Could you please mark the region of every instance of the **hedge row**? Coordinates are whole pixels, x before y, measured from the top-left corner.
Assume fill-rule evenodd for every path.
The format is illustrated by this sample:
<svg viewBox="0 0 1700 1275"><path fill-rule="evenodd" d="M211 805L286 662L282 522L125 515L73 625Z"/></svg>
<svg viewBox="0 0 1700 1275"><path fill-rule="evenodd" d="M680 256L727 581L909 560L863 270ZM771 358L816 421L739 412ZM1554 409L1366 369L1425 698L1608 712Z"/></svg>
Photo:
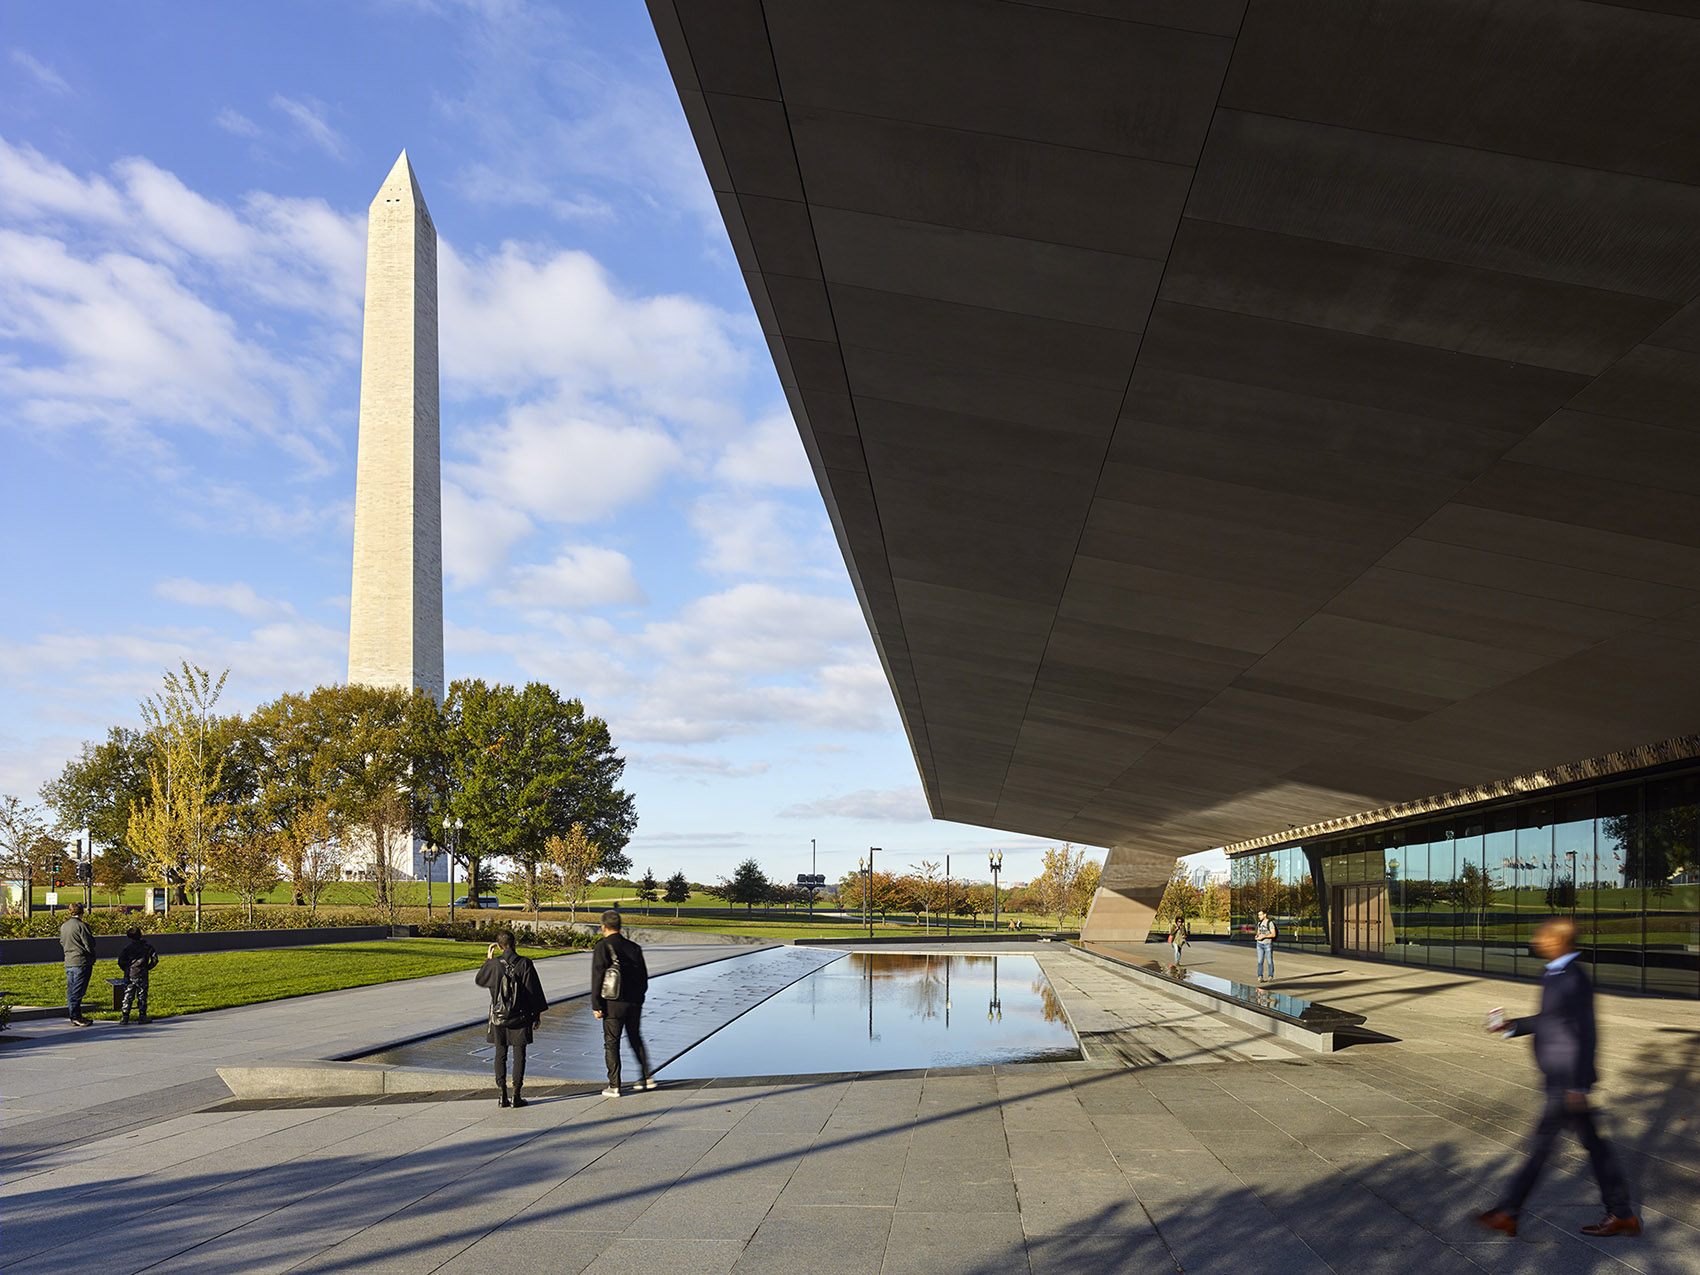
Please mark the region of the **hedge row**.
<svg viewBox="0 0 1700 1275"><path fill-rule="evenodd" d="M495 941L498 931L512 929L521 945L582 949L594 946L594 937L576 933L564 927L549 926L539 927L523 921L512 923L497 921L464 922L426 921L415 926L419 938L442 938L489 943Z"/></svg>
<svg viewBox="0 0 1700 1275"><path fill-rule="evenodd" d="M203 908L200 932L389 925L388 917L377 909L319 910L316 916L307 909L269 909L250 924L241 908ZM193 908L182 906L165 915L94 910L83 917L96 934L120 934L137 925L146 933L183 933L196 931ZM0 917L0 937L56 937L68 914L62 907L56 914L38 908L28 921L16 915Z"/></svg>

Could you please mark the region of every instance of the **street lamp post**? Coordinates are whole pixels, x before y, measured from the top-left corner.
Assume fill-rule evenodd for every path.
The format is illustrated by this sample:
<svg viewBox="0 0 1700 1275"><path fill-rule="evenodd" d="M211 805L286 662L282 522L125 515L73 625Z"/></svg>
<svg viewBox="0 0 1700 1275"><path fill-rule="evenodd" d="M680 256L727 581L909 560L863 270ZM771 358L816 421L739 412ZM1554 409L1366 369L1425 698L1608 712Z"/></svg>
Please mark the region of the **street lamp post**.
<svg viewBox="0 0 1700 1275"><path fill-rule="evenodd" d="M945 860L946 874L945 915L945 935L949 937L951 921L951 879L950 856L947 852ZM948 991L947 993L947 1026L948 1024ZM947 964L947 988L948 986L949 967Z"/></svg>
<svg viewBox="0 0 1700 1275"><path fill-rule="evenodd" d="M1001 850L991 850L988 855L989 867L993 877L994 931L998 930L999 918L999 888L998 881L1002 866L1003 854Z"/></svg>
<svg viewBox="0 0 1700 1275"><path fill-rule="evenodd" d="M425 865L425 887L428 921L433 918L433 900L434 866L442 852L440 847L433 845L426 849L422 850L421 855Z"/></svg>
<svg viewBox="0 0 1700 1275"><path fill-rule="evenodd" d="M454 925L454 911L455 903L453 891L455 858L460 850L460 840L463 822L458 816L444 823L450 834L450 854L448 876L450 903L450 925Z"/></svg>
<svg viewBox="0 0 1700 1275"><path fill-rule="evenodd" d="M871 893L874 870L874 854L878 853L880 848L870 846L867 858L861 862L862 870L864 874L864 919L869 939L873 937L871 909Z"/></svg>

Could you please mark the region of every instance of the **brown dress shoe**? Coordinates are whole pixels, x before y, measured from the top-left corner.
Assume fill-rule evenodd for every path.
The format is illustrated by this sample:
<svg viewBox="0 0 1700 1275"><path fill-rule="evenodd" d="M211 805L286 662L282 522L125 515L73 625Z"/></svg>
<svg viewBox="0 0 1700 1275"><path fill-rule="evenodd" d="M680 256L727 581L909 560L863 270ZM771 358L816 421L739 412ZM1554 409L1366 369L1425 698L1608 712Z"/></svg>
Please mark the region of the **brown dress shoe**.
<svg viewBox="0 0 1700 1275"><path fill-rule="evenodd" d="M1516 1236L1518 1229L1518 1219L1502 1210L1494 1209L1478 1215L1476 1221L1483 1227L1502 1232L1510 1236Z"/></svg>
<svg viewBox="0 0 1700 1275"><path fill-rule="evenodd" d="M1640 1235L1641 1225L1637 1216L1620 1217L1609 1213L1601 1222L1581 1228L1582 1234L1594 1237L1609 1237L1619 1235Z"/></svg>

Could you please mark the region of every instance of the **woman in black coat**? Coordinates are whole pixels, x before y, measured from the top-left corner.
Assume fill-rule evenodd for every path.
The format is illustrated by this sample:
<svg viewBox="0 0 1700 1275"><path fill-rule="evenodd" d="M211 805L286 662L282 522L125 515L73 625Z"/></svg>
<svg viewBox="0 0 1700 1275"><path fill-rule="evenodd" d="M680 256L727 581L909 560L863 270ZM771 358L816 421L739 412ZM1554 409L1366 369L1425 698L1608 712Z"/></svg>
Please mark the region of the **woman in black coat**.
<svg viewBox="0 0 1700 1275"><path fill-rule="evenodd" d="M495 1045L494 1072L499 1091L499 1106L526 1106L522 1096L527 1046L532 1041L534 1028L547 1005L534 964L530 959L516 952L513 932L503 930L488 948L486 961L476 976L476 983L490 991L492 1001L486 1040ZM514 1050L512 1102L509 1097L507 1060L510 1046Z"/></svg>

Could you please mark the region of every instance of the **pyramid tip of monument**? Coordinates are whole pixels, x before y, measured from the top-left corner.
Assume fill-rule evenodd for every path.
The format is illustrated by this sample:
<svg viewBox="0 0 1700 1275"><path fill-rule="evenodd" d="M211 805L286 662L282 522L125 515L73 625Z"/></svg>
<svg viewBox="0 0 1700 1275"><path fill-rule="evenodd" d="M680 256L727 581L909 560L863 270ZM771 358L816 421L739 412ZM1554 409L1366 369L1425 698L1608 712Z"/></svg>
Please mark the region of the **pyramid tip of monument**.
<svg viewBox="0 0 1700 1275"><path fill-rule="evenodd" d="M399 186L405 188L415 201L422 205L424 202L415 171L411 163L407 150L403 148L380 188L379 199L383 198L385 190L391 190Z"/></svg>

